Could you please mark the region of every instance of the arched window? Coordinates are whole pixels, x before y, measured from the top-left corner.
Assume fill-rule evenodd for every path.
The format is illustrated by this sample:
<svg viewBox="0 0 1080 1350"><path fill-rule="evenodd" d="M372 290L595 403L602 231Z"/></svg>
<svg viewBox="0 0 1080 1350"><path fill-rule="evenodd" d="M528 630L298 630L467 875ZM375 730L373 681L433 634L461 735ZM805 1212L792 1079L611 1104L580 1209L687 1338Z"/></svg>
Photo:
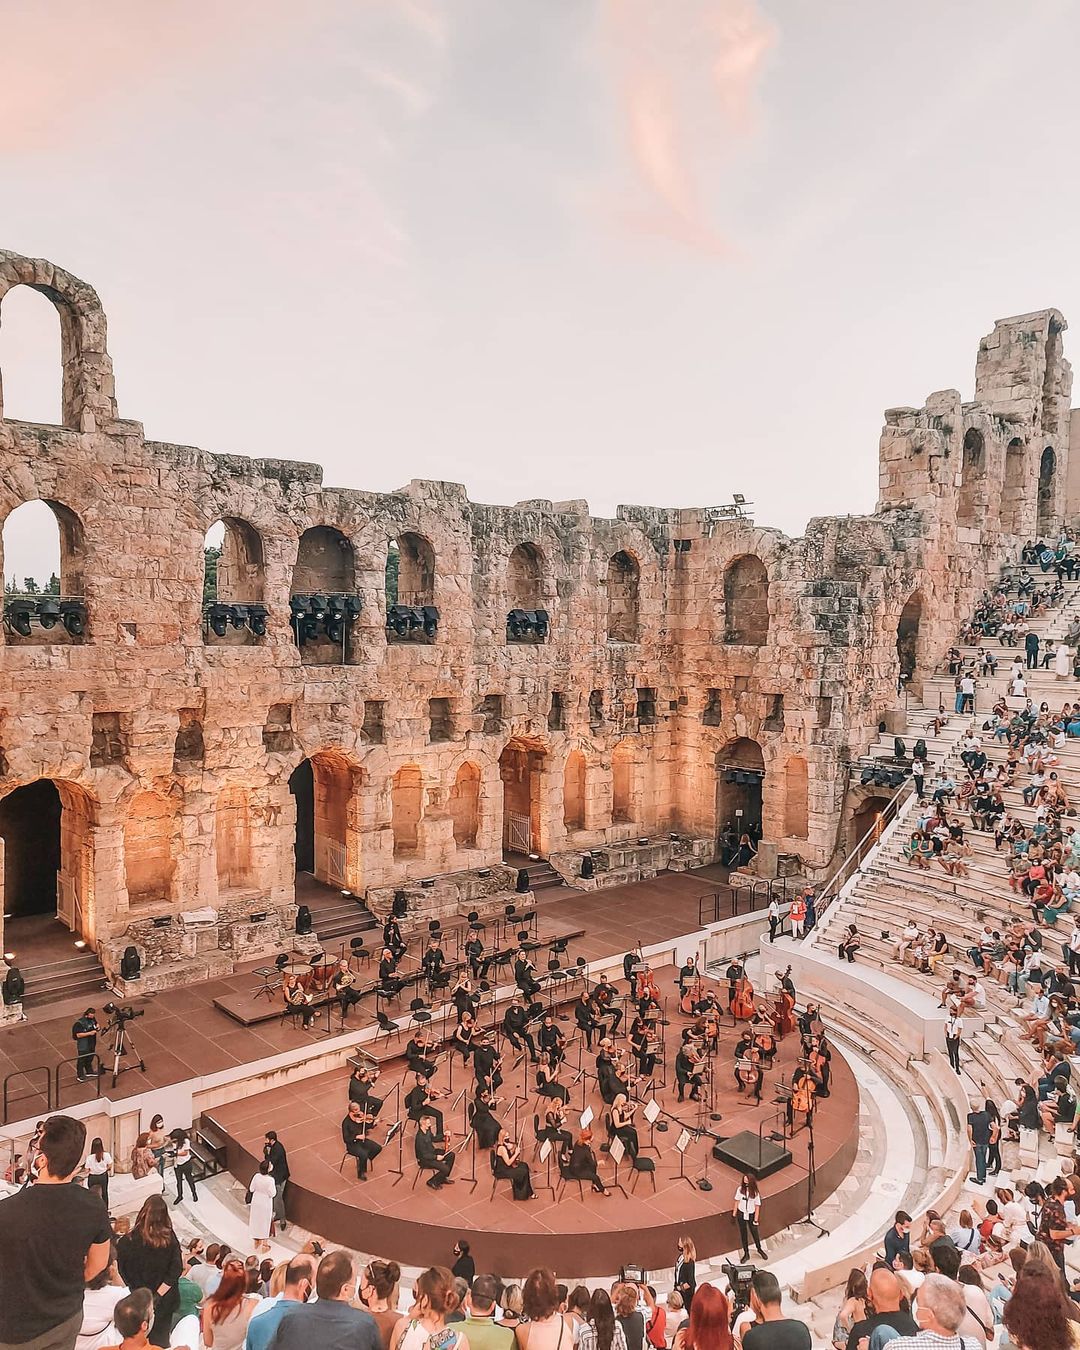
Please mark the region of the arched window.
<svg viewBox="0 0 1080 1350"><path fill-rule="evenodd" d="M238 786L222 790L218 797L215 816L215 852L219 890L240 889L252 885L252 859L250 809L246 791Z"/></svg>
<svg viewBox="0 0 1080 1350"><path fill-rule="evenodd" d="M456 845L459 849L476 847L480 813L480 772L477 766L471 763L465 763L459 769L449 795L449 808L453 823L453 833Z"/></svg>
<svg viewBox="0 0 1080 1350"><path fill-rule="evenodd" d="M243 645L265 636L267 615L264 599L263 547L260 535L248 522L235 518L224 518L210 527L204 541L204 639L210 642Z"/></svg>
<svg viewBox="0 0 1080 1350"><path fill-rule="evenodd" d="M75 513L57 501L32 501L21 504L9 514L3 528L3 567L5 582L5 641L50 644L78 642L85 637L87 622L83 577L85 548L82 525Z"/></svg>
<svg viewBox="0 0 1080 1350"><path fill-rule="evenodd" d="M543 607L542 580L542 556L540 550L532 543L525 542L517 545L510 554L507 570L507 589L508 605L509 609L536 610Z"/></svg>
<svg viewBox="0 0 1080 1350"><path fill-rule="evenodd" d="M785 773L784 831L787 836L800 839L806 839L808 835L808 762L800 756L792 756L787 762Z"/></svg>
<svg viewBox="0 0 1080 1350"><path fill-rule="evenodd" d="M355 585L354 551L351 542L339 529L327 526L315 526L304 531L300 538L297 559L293 574L291 594L320 592L324 594L330 592L353 593Z"/></svg>
<svg viewBox="0 0 1080 1350"><path fill-rule="evenodd" d="M639 567L636 559L628 552L619 551L610 558L607 571L607 635L609 641L631 643L638 641L639 621Z"/></svg>
<svg viewBox="0 0 1080 1350"><path fill-rule="evenodd" d="M755 555L743 555L733 560L724 571L725 643L760 646L767 642L769 627L769 580L765 564Z"/></svg>
<svg viewBox="0 0 1080 1350"><path fill-rule="evenodd" d="M395 856L411 856L417 853L419 845L419 826L423 811L423 783L421 770L416 765L408 765L400 769L394 776L391 794L393 842Z"/></svg>
<svg viewBox="0 0 1080 1350"><path fill-rule="evenodd" d="M61 351L61 327L59 313L48 297L32 286L20 285L10 290L0 303L0 378L2 382L2 414L5 420L19 420L42 424L63 425L63 367Z"/></svg>
<svg viewBox="0 0 1080 1350"><path fill-rule="evenodd" d="M985 509L986 456L984 438L978 430L970 428L965 435L963 444L961 485L957 507L957 524L966 527L978 526L982 521Z"/></svg>
<svg viewBox="0 0 1080 1350"><path fill-rule="evenodd" d="M291 623L303 664L348 665L353 659L353 625L361 610L355 590L355 564L352 544L342 532L333 527L317 526L305 530L300 539L290 594Z"/></svg>
<svg viewBox="0 0 1080 1350"><path fill-rule="evenodd" d="M612 755L612 823L629 823L635 818L633 784L635 756L634 748L628 741L617 744Z"/></svg>
<svg viewBox="0 0 1080 1350"><path fill-rule="evenodd" d="M125 823L124 836L125 873L129 902L133 906L166 902L173 899L175 863L179 832L179 802L176 796L164 796L154 792L144 791L132 798Z"/></svg>
<svg viewBox="0 0 1080 1350"><path fill-rule="evenodd" d="M1005 534L1020 535L1024 530L1024 518L1026 475L1025 446L1019 438L1014 438L1007 446L1001 496L1001 529Z"/></svg>
<svg viewBox="0 0 1080 1350"><path fill-rule="evenodd" d="M396 604L420 607L434 604L435 557L432 546L426 538L418 534L405 532L389 542L386 575L386 593L388 606Z"/></svg>
<svg viewBox="0 0 1080 1350"><path fill-rule="evenodd" d="M920 643L920 630L923 607L921 595L917 590L907 601L901 613L898 624L896 645L898 657L900 677L910 681L915 675L918 668L921 654Z"/></svg>
<svg viewBox="0 0 1080 1350"><path fill-rule="evenodd" d="M757 742L748 738L737 738L727 743L715 756L717 782L717 827L721 842L727 832L733 832L736 840L746 832L755 843L761 838L763 815L763 789L765 766L762 749Z"/></svg>
<svg viewBox="0 0 1080 1350"><path fill-rule="evenodd" d="M563 797L564 819L565 828L570 831L585 829L586 765L584 754L578 750L573 750L568 756L564 771Z"/></svg>
<svg viewBox="0 0 1080 1350"><path fill-rule="evenodd" d="M1040 462L1038 492L1037 534L1041 537L1050 533L1054 526L1056 510L1056 456L1052 447L1048 446L1043 450Z"/></svg>

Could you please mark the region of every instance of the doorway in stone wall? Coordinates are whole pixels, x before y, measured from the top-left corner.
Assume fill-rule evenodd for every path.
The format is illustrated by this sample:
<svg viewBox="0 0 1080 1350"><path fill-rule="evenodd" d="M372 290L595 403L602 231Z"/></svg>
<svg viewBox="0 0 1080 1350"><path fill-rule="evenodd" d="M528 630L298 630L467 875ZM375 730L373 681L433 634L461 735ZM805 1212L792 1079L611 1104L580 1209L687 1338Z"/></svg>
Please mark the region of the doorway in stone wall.
<svg viewBox="0 0 1080 1350"><path fill-rule="evenodd" d="M518 859L540 854L543 835L540 787L546 748L541 742L528 737L514 737L504 747L499 761L503 790L503 856Z"/></svg>

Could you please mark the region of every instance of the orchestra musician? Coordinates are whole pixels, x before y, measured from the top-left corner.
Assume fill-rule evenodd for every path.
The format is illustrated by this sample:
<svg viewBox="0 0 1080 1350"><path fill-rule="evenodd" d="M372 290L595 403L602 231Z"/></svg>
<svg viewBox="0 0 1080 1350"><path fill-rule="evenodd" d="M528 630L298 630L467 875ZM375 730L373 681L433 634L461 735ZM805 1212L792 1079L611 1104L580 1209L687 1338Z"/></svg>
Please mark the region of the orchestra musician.
<svg viewBox="0 0 1080 1350"><path fill-rule="evenodd" d="M591 1053L594 1033L600 1029L600 1024L596 1016L596 1008L591 995L587 988L583 988L579 998L574 1007L574 1017L577 1026L584 1036L587 1048Z"/></svg>
<svg viewBox="0 0 1080 1350"><path fill-rule="evenodd" d="M331 980L331 985L339 1002L342 1019L346 1017L350 1007L362 1001L362 995L359 990L355 988L356 978L350 966L348 959L342 959L338 964L337 968Z"/></svg>
<svg viewBox="0 0 1080 1350"><path fill-rule="evenodd" d="M494 1114L498 1101L485 1089L481 1089L470 1105L468 1111L471 1128L475 1131L478 1148L489 1149L494 1147L502 1126Z"/></svg>
<svg viewBox="0 0 1080 1350"><path fill-rule="evenodd" d="M683 986L680 999L680 1011L686 1015L690 1016L694 1015L694 1009L704 996L705 990L705 983L695 969L694 976L692 980Z"/></svg>
<svg viewBox="0 0 1080 1350"><path fill-rule="evenodd" d="M804 1123L808 1121L813 1111L817 1089L819 1085L809 1068L799 1064L792 1075L790 1096L787 1105L787 1120L789 1131L794 1132L794 1114L797 1110L804 1115Z"/></svg>
<svg viewBox="0 0 1080 1350"><path fill-rule="evenodd" d="M810 1070L817 1081L816 1098L828 1098L830 1094L829 1084L831 1077L831 1051L824 1034L820 1034L808 1057Z"/></svg>
<svg viewBox="0 0 1080 1350"><path fill-rule="evenodd" d="M358 1103L366 1114L370 1114L374 1120L383 1106L383 1100L372 1095L371 1090L378 1072L374 1067L358 1066L353 1069L348 1091L349 1101Z"/></svg>
<svg viewBox="0 0 1080 1350"><path fill-rule="evenodd" d="M728 984L728 992L727 1005L730 1014L734 1004L738 982L745 976L745 970L740 960L736 957L732 959L724 974Z"/></svg>
<svg viewBox="0 0 1080 1350"><path fill-rule="evenodd" d="M793 1015L795 1003L794 997L782 984L773 1006L773 1026L776 1037L779 1040L794 1030L794 1020Z"/></svg>
<svg viewBox="0 0 1080 1350"><path fill-rule="evenodd" d="M591 1146L592 1136L591 1130L585 1129L579 1134L578 1139L569 1153L562 1156L559 1161L560 1174L563 1178L590 1182L594 1191L605 1196L610 1194L599 1176L596 1156Z"/></svg>
<svg viewBox="0 0 1080 1350"><path fill-rule="evenodd" d="M695 1024L695 1033L704 1045L713 1052L717 1051L719 1044L719 1008L714 999L711 1005L706 1000L701 1006Z"/></svg>
<svg viewBox="0 0 1080 1350"><path fill-rule="evenodd" d="M803 1012L799 1014L797 1021L798 1030L805 1042L815 1034L815 1023L820 1024L820 1015L817 1004L808 1002Z"/></svg>
<svg viewBox="0 0 1080 1350"><path fill-rule="evenodd" d="M639 1003L647 997L658 1004L661 996L650 966L646 965L645 969L639 972L637 978L636 998Z"/></svg>
<svg viewBox="0 0 1080 1350"><path fill-rule="evenodd" d="M780 978L780 984L782 989L789 994L793 1007L797 999L797 992L792 977L792 966L789 964L786 968L784 973Z"/></svg>
<svg viewBox="0 0 1080 1350"><path fill-rule="evenodd" d="M619 1093L611 1105L611 1126L613 1134L621 1140L628 1156L632 1160L637 1157L639 1150L638 1134L633 1122L636 1109L625 1093Z"/></svg>
<svg viewBox="0 0 1080 1350"><path fill-rule="evenodd" d="M378 970L378 977L379 983L388 993L399 994L404 987L405 981L396 976L397 961L394 956L391 948L387 947L383 951Z"/></svg>
<svg viewBox="0 0 1080 1350"><path fill-rule="evenodd" d="M559 1081L560 1067L560 1061L556 1060L542 1059L536 1070L536 1093L540 1096L557 1100L564 1105L569 1101L569 1089Z"/></svg>
<svg viewBox="0 0 1080 1350"><path fill-rule="evenodd" d="M438 940L434 936L429 940L421 962L422 968L426 977L430 984L434 985L438 983L446 963L445 954Z"/></svg>
<svg viewBox="0 0 1080 1350"><path fill-rule="evenodd" d="M703 1066L702 1059L693 1042L685 1041L676 1056L675 1067L678 1101L683 1103L685 1090L689 1087L690 1100L699 1101L703 1076Z"/></svg>
<svg viewBox="0 0 1080 1350"><path fill-rule="evenodd" d="M611 984L606 974L601 974L598 982L593 991L594 1000L598 1011L597 1016L602 1019L610 1019L610 1034L616 1034L623 1017L622 1010L616 1006L617 992Z"/></svg>
<svg viewBox="0 0 1080 1350"><path fill-rule="evenodd" d="M764 1023L755 1026L753 1044L759 1054L764 1067L771 1068L777 1051L777 1043L770 1024Z"/></svg>
<svg viewBox="0 0 1080 1350"><path fill-rule="evenodd" d="M448 999L456 1009L459 1022L467 1011L474 1013L479 1003L479 996L474 990L470 978L465 972L461 970Z"/></svg>
<svg viewBox="0 0 1080 1350"><path fill-rule="evenodd" d="M565 1057L565 1036L556 1023L552 1012L544 1013L539 1033L539 1042L541 1053L546 1054L550 1061L558 1060L560 1063Z"/></svg>
<svg viewBox="0 0 1080 1350"><path fill-rule="evenodd" d="M451 1039L452 1047L460 1053L464 1062L467 1062L474 1049L473 1043L476 1032L475 1017L467 1010L458 1022Z"/></svg>
<svg viewBox="0 0 1080 1350"><path fill-rule="evenodd" d="M440 1189L443 1185L452 1184L451 1175L455 1161L455 1152L446 1150L440 1131L438 1137L432 1134L429 1118L425 1117L419 1120L414 1140L414 1153L418 1167L431 1171L432 1175L426 1184L433 1189Z"/></svg>
<svg viewBox="0 0 1080 1350"><path fill-rule="evenodd" d="M640 1012L631 1025L629 1031L629 1041L636 1059L639 1074L647 1079L653 1074L658 1057L650 1047L650 1039L649 1026Z"/></svg>
<svg viewBox="0 0 1080 1350"><path fill-rule="evenodd" d="M304 1029L308 1029L312 1026L314 1019L313 996L306 991L301 982L301 977L297 975L286 975L283 980L282 988L286 1008L290 1011L299 1011L302 1016L302 1024Z"/></svg>
<svg viewBox="0 0 1080 1350"><path fill-rule="evenodd" d="M755 1017L757 1010L754 1000L754 987L744 969L740 966L741 973L735 981L735 991L729 1007L732 1016L737 1020L750 1020Z"/></svg>
<svg viewBox="0 0 1080 1350"><path fill-rule="evenodd" d="M763 1080L763 1068L760 1052L753 1042L746 1050L743 1056L736 1060L736 1077L740 1094L749 1089L750 1095L756 1103L760 1103Z"/></svg>
<svg viewBox="0 0 1080 1350"><path fill-rule="evenodd" d="M422 1075L416 1074L414 1086L404 1099L409 1119L414 1122L427 1118L434 1119L437 1137L441 1139L444 1135L444 1119L441 1111L431 1105L432 1100L444 1095L430 1088L426 1079Z"/></svg>
<svg viewBox="0 0 1080 1350"><path fill-rule="evenodd" d="M529 1029L529 1018L520 995L514 995L503 1017L503 1032L515 1050L521 1050L523 1046L527 1047L531 1061L535 1063L538 1057L535 1039Z"/></svg>
<svg viewBox="0 0 1080 1350"><path fill-rule="evenodd" d="M347 1116L341 1121L341 1132L345 1149L356 1161L357 1180L367 1181L367 1166L382 1150L382 1146L367 1136L368 1127L374 1122L374 1115L365 1114L360 1104L355 1101L350 1101Z"/></svg>
<svg viewBox="0 0 1080 1350"><path fill-rule="evenodd" d="M535 966L524 949L519 948L514 964L515 983L523 996L527 1004L532 1002L541 987L534 974Z"/></svg>
<svg viewBox="0 0 1080 1350"><path fill-rule="evenodd" d="M429 1056L434 1046L433 1038L427 1028L420 1028L409 1040L405 1049L406 1060L409 1070L429 1080L436 1071L437 1065Z"/></svg>
<svg viewBox="0 0 1080 1350"><path fill-rule="evenodd" d="M629 1085L624 1079L621 1063L616 1057L612 1040L606 1037L600 1041L595 1063L598 1088L603 1102L609 1107L619 1093L627 1093Z"/></svg>
<svg viewBox="0 0 1080 1350"><path fill-rule="evenodd" d="M501 1085L503 1081L501 1070L503 1061L493 1045L488 1041L482 1029L476 1029L473 1040L473 1069L476 1082L494 1093Z"/></svg>
<svg viewBox="0 0 1080 1350"><path fill-rule="evenodd" d="M554 1106L546 1111L543 1126L538 1133L538 1137L541 1141L546 1140L550 1141L559 1154L573 1148L573 1136L566 1128L566 1116L562 1106Z"/></svg>
<svg viewBox="0 0 1080 1350"><path fill-rule="evenodd" d="M746 1059L754 1042L754 1033L750 1028L746 1028L741 1031L734 1048L734 1057L733 1076L738 1090L742 1093L743 1085L739 1073L739 1062Z"/></svg>
<svg viewBox="0 0 1080 1350"><path fill-rule="evenodd" d="M472 978L478 982L487 978L493 956L484 957L484 945L482 940L479 936L474 934L464 945L464 953L468 961Z"/></svg>
<svg viewBox="0 0 1080 1350"><path fill-rule="evenodd" d="M500 1132L498 1140L492 1156L494 1175L498 1178L511 1180L514 1201L524 1201L533 1198L534 1193L531 1181L531 1173L528 1163L523 1160L519 1143L511 1138L505 1127Z"/></svg>
<svg viewBox="0 0 1080 1350"><path fill-rule="evenodd" d="M692 983L697 975L696 959L690 955L680 969L678 977L678 985L681 996L685 991L688 985Z"/></svg>
<svg viewBox="0 0 1080 1350"><path fill-rule="evenodd" d="M383 935L383 946L390 951L395 967L407 950L407 946L402 937L400 926L397 918L392 915L384 922Z"/></svg>

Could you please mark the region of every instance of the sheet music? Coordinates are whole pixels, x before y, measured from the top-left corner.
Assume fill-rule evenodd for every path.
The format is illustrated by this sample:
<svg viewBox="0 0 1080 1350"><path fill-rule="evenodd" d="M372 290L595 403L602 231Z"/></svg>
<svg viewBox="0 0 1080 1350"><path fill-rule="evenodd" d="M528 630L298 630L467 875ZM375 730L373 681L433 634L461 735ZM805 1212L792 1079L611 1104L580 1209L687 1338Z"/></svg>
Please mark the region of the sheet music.
<svg viewBox="0 0 1080 1350"><path fill-rule="evenodd" d="M681 1133L675 1144L676 1149L681 1153L685 1153L688 1146L691 1141L691 1135L689 1131L684 1128Z"/></svg>
<svg viewBox="0 0 1080 1350"><path fill-rule="evenodd" d="M594 1114L591 1107L586 1107L579 1117L580 1128L584 1130L588 1128L594 1118Z"/></svg>
<svg viewBox="0 0 1080 1350"><path fill-rule="evenodd" d="M539 1161L546 1162L552 1150L552 1144L550 1139L545 1139L542 1144L539 1153Z"/></svg>
<svg viewBox="0 0 1080 1350"><path fill-rule="evenodd" d="M611 1140L609 1151L610 1158L617 1164L621 1162L625 1154L625 1147L622 1140L618 1136L614 1136Z"/></svg>
<svg viewBox="0 0 1080 1350"><path fill-rule="evenodd" d="M642 1113L643 1117L650 1125L655 1123L661 1113L661 1109L655 1099L652 1097L643 1109Z"/></svg>

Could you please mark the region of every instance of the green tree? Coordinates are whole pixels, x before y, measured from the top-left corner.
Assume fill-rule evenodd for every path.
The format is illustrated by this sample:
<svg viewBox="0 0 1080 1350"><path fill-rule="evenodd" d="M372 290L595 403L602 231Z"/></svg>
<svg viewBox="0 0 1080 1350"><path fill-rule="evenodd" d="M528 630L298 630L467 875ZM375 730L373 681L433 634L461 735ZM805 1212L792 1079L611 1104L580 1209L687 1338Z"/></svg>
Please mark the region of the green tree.
<svg viewBox="0 0 1080 1350"><path fill-rule="evenodd" d="M26 594L31 595L40 594L40 589L36 581L33 577L25 577L23 584L23 589Z"/></svg>
<svg viewBox="0 0 1080 1350"><path fill-rule="evenodd" d="M391 541L388 550L385 577L386 603L388 607L398 603L398 586L400 555L396 542Z"/></svg>
<svg viewBox="0 0 1080 1350"><path fill-rule="evenodd" d="M204 603L215 601L217 597L217 570L222 551L219 547L204 547L204 576L203 599Z"/></svg>
<svg viewBox="0 0 1080 1350"><path fill-rule="evenodd" d="M55 572L50 575L49 583L46 588L46 594L60 596L60 579Z"/></svg>

